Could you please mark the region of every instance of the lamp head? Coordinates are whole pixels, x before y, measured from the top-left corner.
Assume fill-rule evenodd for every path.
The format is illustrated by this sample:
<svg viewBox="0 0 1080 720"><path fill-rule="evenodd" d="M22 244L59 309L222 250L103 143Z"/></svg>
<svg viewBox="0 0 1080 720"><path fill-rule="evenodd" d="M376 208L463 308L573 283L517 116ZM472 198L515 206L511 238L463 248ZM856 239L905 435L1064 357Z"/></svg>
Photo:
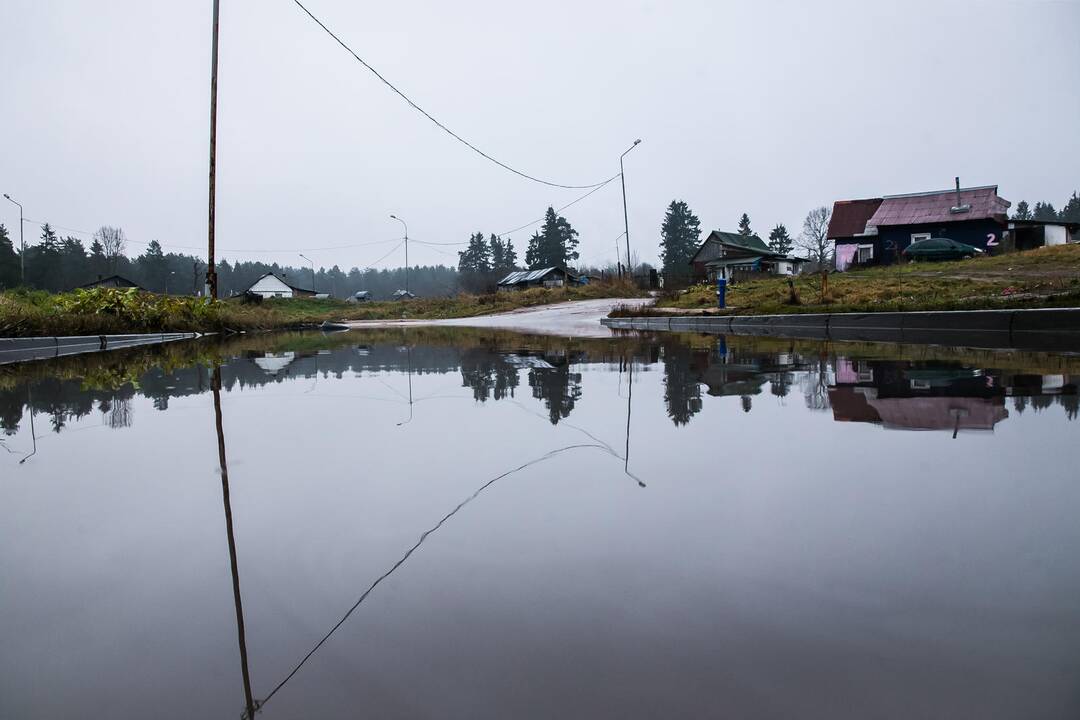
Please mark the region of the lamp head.
<svg viewBox="0 0 1080 720"><path fill-rule="evenodd" d="M637 146L636 145L642 142L640 138L634 141L633 145Z"/></svg>

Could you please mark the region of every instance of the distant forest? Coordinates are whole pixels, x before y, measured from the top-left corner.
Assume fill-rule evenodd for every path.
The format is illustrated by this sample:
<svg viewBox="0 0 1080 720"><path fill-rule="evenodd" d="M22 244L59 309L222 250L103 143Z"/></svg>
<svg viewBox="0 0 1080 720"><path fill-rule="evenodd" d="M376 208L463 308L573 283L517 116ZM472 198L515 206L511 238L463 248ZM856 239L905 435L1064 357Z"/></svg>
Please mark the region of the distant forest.
<svg viewBox="0 0 1080 720"><path fill-rule="evenodd" d="M32 288L58 292L67 291L110 275L120 275L153 292L190 295L201 290L205 282L206 262L193 255L165 251L157 241L151 241L145 252L133 258L125 254L126 244L122 229L102 227L88 246L76 237L62 237L46 223L37 238L27 238L25 265L26 285ZM385 298L405 286L405 269L352 269L345 271L339 267L319 268L313 276L311 267L297 267L257 261L230 261L223 259L217 263L219 294L223 297L241 293L265 273L274 272L295 286L342 298L361 290L370 291L375 298ZM459 279L456 267L436 266L412 266L409 272L409 290L420 296L454 295L459 289ZM20 259L9 231L0 223L0 290L20 285Z"/></svg>

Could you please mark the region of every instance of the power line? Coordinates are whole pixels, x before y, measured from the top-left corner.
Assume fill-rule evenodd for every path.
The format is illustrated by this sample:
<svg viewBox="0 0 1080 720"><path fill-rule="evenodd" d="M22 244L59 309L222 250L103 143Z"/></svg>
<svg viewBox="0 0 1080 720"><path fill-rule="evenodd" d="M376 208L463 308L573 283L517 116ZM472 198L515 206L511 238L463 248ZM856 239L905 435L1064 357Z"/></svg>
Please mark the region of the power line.
<svg viewBox="0 0 1080 720"><path fill-rule="evenodd" d="M555 210L557 214L568 208L585 199L619 177L618 174L608 180L596 186L588 192L567 204ZM506 231L497 235L500 238L504 236L532 226L545 220L546 216L511 230Z"/></svg>
<svg viewBox="0 0 1080 720"><path fill-rule="evenodd" d="M593 184L577 185L563 184L544 180L518 170L486 153L453 131L422 108L400 90L391 83L377 70L365 61L298 0L293 1L302 10L333 39L384 84L416 110L448 134L481 156L501 167L523 178L548 186L567 189L579 189L598 188L617 178L618 174L607 180Z"/></svg>

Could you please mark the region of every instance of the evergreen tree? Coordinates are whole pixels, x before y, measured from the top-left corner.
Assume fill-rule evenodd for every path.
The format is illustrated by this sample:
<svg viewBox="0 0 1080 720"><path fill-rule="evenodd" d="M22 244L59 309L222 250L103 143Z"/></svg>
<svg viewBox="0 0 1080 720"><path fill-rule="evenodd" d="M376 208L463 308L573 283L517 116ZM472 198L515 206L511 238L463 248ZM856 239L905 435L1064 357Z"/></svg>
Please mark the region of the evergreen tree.
<svg viewBox="0 0 1080 720"><path fill-rule="evenodd" d="M790 236L784 224L779 224L770 232L768 245L772 252L781 255L787 255L792 249L794 245L794 241Z"/></svg>
<svg viewBox="0 0 1080 720"><path fill-rule="evenodd" d="M1059 220L1063 221L1080 223L1080 196L1075 190L1071 197L1063 207L1059 213Z"/></svg>
<svg viewBox="0 0 1080 720"><path fill-rule="evenodd" d="M542 228L530 238L525 258L527 266L531 269L560 266L564 267L580 256L577 251L578 233L571 226L566 219L556 214L554 208L549 206Z"/></svg>
<svg viewBox="0 0 1080 720"><path fill-rule="evenodd" d="M90 252L88 260L90 279L95 280L99 277L104 277L107 273L109 263L104 251L104 247L98 239L94 238L90 246Z"/></svg>
<svg viewBox="0 0 1080 720"><path fill-rule="evenodd" d="M1050 203L1037 202L1034 208L1033 217L1034 220L1045 221L1053 221L1058 219L1058 215L1052 204Z"/></svg>
<svg viewBox="0 0 1080 720"><path fill-rule="evenodd" d="M662 262L662 268L666 282L688 277L690 273L690 261L697 250L700 233L700 221L683 200L672 200L668 207L661 228L660 258Z"/></svg>
<svg viewBox="0 0 1080 720"><path fill-rule="evenodd" d="M0 223L0 288L4 289L14 287L19 284L19 260L5 226Z"/></svg>
<svg viewBox="0 0 1080 720"><path fill-rule="evenodd" d="M148 290L155 292L165 292L168 270L161 244L156 240L150 240L146 250L137 260L143 282Z"/></svg>
<svg viewBox="0 0 1080 720"><path fill-rule="evenodd" d="M485 242L482 232L477 232L471 236L465 251L458 252L459 258L458 268L460 273L487 274L492 270L492 248Z"/></svg>
<svg viewBox="0 0 1080 720"><path fill-rule="evenodd" d="M62 282L61 253L61 243L59 237L49 224L45 223L42 227L39 244L28 249L27 279L30 284L35 287L52 291L60 290Z"/></svg>
<svg viewBox="0 0 1080 720"><path fill-rule="evenodd" d="M751 228L749 215L743 212L738 224L738 234L745 236L751 236L754 234Z"/></svg>
<svg viewBox="0 0 1080 720"><path fill-rule="evenodd" d="M89 281L87 257L85 248L80 240L69 235L61 242L61 272L62 278L61 289L70 290Z"/></svg>
<svg viewBox="0 0 1080 720"><path fill-rule="evenodd" d="M518 269L518 257L509 237L503 243L502 259L503 263L500 270L504 270L508 273Z"/></svg>
<svg viewBox="0 0 1080 720"><path fill-rule="evenodd" d="M1017 205L1013 215L1013 220L1032 220L1032 214L1027 201L1021 200Z"/></svg>

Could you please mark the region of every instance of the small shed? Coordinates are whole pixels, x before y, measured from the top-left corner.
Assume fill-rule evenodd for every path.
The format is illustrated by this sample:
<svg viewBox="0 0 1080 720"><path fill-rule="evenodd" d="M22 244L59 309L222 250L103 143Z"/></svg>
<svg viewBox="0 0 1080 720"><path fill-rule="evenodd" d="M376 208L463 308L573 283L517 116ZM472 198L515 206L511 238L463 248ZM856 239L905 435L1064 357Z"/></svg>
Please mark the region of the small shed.
<svg viewBox="0 0 1080 720"><path fill-rule="evenodd" d="M283 278L271 272L263 275L246 290L247 294L259 295L264 298L283 298L312 297L316 295L315 291L291 285Z"/></svg>
<svg viewBox="0 0 1080 720"><path fill-rule="evenodd" d="M127 288L134 288L144 292L146 290L133 281L120 275L113 274L107 277L103 277L99 276L95 281L79 286L80 289L89 289L101 287L126 289Z"/></svg>
<svg viewBox="0 0 1080 720"><path fill-rule="evenodd" d="M1080 242L1080 223L1063 221L1015 220L1009 220L1008 228L1016 250L1026 250L1041 247Z"/></svg>
<svg viewBox="0 0 1080 720"><path fill-rule="evenodd" d="M416 295L409 291L403 289L399 289L392 294L391 299L395 300L399 300L415 299Z"/></svg>
<svg viewBox="0 0 1080 720"><path fill-rule="evenodd" d="M553 288L562 287L577 281L577 276L564 267L555 266L540 269L511 272L498 283L498 290L518 290L537 287Z"/></svg>
<svg viewBox="0 0 1080 720"><path fill-rule="evenodd" d="M371 295L369 291L357 291L346 299L347 302L352 303L365 303L371 301Z"/></svg>

